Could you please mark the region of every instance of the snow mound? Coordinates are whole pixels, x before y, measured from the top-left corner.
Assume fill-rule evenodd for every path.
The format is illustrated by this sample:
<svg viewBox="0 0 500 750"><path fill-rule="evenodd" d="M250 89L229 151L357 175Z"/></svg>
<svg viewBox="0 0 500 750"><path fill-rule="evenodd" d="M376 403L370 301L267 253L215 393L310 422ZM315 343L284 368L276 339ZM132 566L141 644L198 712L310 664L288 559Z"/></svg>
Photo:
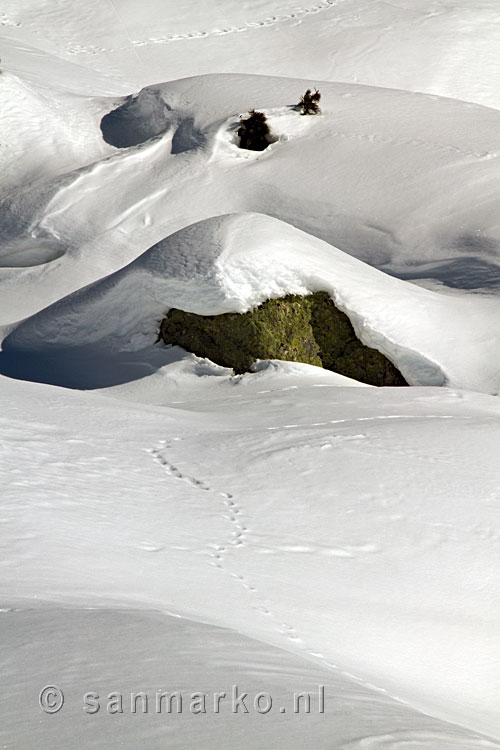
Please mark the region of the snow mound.
<svg viewBox="0 0 500 750"><path fill-rule="evenodd" d="M500 227L498 216L498 139L500 112L447 99L350 84L236 74L203 76L149 86L136 96L117 99L57 98L57 125L40 114L40 132L31 131L17 154L0 153L0 162L17 187L2 203L2 238L7 253L12 241L24 243L34 237L60 242L67 250L64 259L23 276L1 275L0 315L6 324L28 316L65 295L126 265L160 240L195 222L227 213L250 212L271 215L397 277L417 279L432 277L440 283L490 292L499 287ZM260 154L238 148L234 139L240 116L253 107L264 111L278 140ZM321 89L322 116L304 118L292 109L305 89L316 85ZM6 140L29 120L29 102L21 115L6 120ZM6 96L15 113L18 97L17 88ZM30 182L33 168L37 169L38 179Z"/></svg>
<svg viewBox="0 0 500 750"><path fill-rule="evenodd" d="M241 380L251 377L254 381L256 375L265 382L270 384L274 381L286 381L286 377L290 375L299 376L302 378L314 378L316 383L318 380L318 368L305 363L276 360L258 360L250 367L252 375L244 374ZM369 388L373 387L366 383L357 381L350 378L329 370L324 370L325 381L325 385L335 385L347 387L364 387Z"/></svg>
<svg viewBox="0 0 500 750"><path fill-rule="evenodd" d="M316 0L312 2L285 3L280 0L253 0L250 4L227 0L210 4L166 3L162 0L151 0L138 4L130 0L101 4L94 0L82 6L62 3L58 0L25 0L21 3L8 2L1 21L8 29L8 34L23 44L36 44L39 56L45 52L44 69L48 69L47 51L61 64L73 67L73 84L86 88L90 75L107 79L117 90L126 78L136 90L150 82L228 70L228 59L232 70L242 73L272 74L278 76L303 76L324 80L356 81L372 85L399 88L454 97L498 107L500 103L498 90L499 66L498 54L499 24L497 0L438 2L434 0L410 0L394 3L365 0ZM75 76L76 62L82 71Z"/></svg>
<svg viewBox="0 0 500 750"><path fill-rule="evenodd" d="M70 295L18 325L4 340L3 351L4 362L30 354L38 361L41 354L60 357L66 361L80 350L97 356L131 352L146 352L154 344L159 322L170 306L198 314L213 315L228 312L243 312L257 306L269 298L327 290L339 309L348 315L358 336L366 345L376 348L392 361L411 385L448 385L498 393L500 382L495 353L500 345L500 300L475 294L465 298L442 295L391 277L349 256L332 246L276 219L258 214L231 214L211 218L194 224L164 239L123 269Z"/></svg>
<svg viewBox="0 0 500 750"><path fill-rule="evenodd" d="M97 101L52 90L28 82L8 72L0 74L0 91L4 105L0 128L0 164L2 171L0 198L10 194L16 188L26 188L31 181L39 183L101 157L106 149L94 126L94 114L99 105Z"/></svg>

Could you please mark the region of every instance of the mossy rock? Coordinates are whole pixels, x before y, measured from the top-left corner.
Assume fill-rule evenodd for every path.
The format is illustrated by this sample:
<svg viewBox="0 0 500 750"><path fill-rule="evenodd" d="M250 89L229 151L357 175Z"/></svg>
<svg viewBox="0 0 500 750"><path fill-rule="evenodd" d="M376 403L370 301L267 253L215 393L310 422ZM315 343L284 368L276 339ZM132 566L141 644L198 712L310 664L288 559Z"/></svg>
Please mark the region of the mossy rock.
<svg viewBox="0 0 500 750"><path fill-rule="evenodd" d="M356 335L348 317L337 308L326 292L317 292L307 296L291 295L266 301L254 310L243 313L228 313L212 316L203 316L172 308L161 322L159 336L167 344L178 345L199 356L208 358L219 365L233 368L236 373L247 372L256 359L276 359L306 363L329 369L356 380L378 386L403 386L407 384L399 371L383 354L362 344Z"/></svg>

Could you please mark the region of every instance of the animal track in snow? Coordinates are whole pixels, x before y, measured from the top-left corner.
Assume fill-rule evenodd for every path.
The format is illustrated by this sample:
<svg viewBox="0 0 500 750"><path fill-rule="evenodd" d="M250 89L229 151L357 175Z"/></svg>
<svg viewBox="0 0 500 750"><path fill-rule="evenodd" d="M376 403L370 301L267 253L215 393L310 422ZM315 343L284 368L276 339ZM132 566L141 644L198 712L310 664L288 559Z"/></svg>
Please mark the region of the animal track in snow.
<svg viewBox="0 0 500 750"><path fill-rule="evenodd" d="M1 13L3 14L0 14L0 26L6 26L21 27L22 24L19 22L15 22L10 19L5 13Z"/></svg>
<svg viewBox="0 0 500 750"><path fill-rule="evenodd" d="M324 0L315 5L298 9L278 15L274 15L258 20L245 22L239 25L229 25L218 28L206 30L199 30L150 38L143 40L131 40L133 47L141 47L156 44L164 44L172 42L245 32L252 29L264 28L288 21L299 21L304 17L326 11L340 4L346 0ZM124 51L129 48L122 47L118 48L86 47L79 45L74 45L65 50L70 54L94 54Z"/></svg>
<svg viewBox="0 0 500 750"><path fill-rule="evenodd" d="M344 140L351 140L385 145L412 146L435 152L452 152L466 157L482 159L487 158L493 158L497 155L496 153L469 151L453 145L437 143L416 138L409 138L407 139L381 135L376 133L352 133L341 131L332 131L329 135Z"/></svg>
<svg viewBox="0 0 500 750"><path fill-rule="evenodd" d="M473 416L455 415L413 415L395 414L393 415L380 415L372 416L335 419L313 423L309 424L305 423L301 425L293 424L287 424L271 426L266 428L267 431L273 431L290 429L298 427L307 428L307 427L328 426L338 424L346 424L360 422L370 422L386 420L419 420L421 421L443 419L457 419L462 420L477 419ZM353 438L361 438L367 435L361 435L351 436ZM496 417L484 418L497 421Z"/></svg>
<svg viewBox="0 0 500 750"><path fill-rule="evenodd" d="M153 38L146 40L133 42L135 46L144 46L152 43L159 44L188 39L224 35L234 33L240 33L252 29L264 28L288 21L299 20L307 15L319 13L331 9L345 0L324 0L316 5L297 9L280 15L274 15L253 21L248 21L238 25L230 25L219 28L207 30L197 30L187 33L176 34Z"/></svg>
<svg viewBox="0 0 500 750"><path fill-rule="evenodd" d="M224 544L212 545L210 554L213 565L240 582L243 587L252 593L256 589L243 575L230 571L225 562L225 558L229 549L245 545L248 529L241 519L242 511L230 493L214 489L203 480L183 472L164 455L172 446L173 441L161 440L156 447L148 451L153 458L164 470L170 476L187 483L197 489L208 492L221 498L225 511L225 516L232 525L232 531L229 540Z"/></svg>
<svg viewBox="0 0 500 750"><path fill-rule="evenodd" d="M293 626L282 622L263 601L258 601L258 592L256 586L244 575L230 569L226 561L227 555L230 550L244 546L247 542L248 530L242 519L243 513L241 508L231 493L211 488L205 481L186 474L165 457L164 453L172 447L172 441L162 440L155 448L148 451L153 458L166 472L170 476L181 481L185 481L195 488L208 491L221 499L225 510L225 517L230 523L232 527L231 535L226 542L215 544L210 547L210 556L215 567L238 582L241 586L255 597L255 603L252 604L252 608L272 621L280 633L307 653L311 653Z"/></svg>
<svg viewBox="0 0 500 750"><path fill-rule="evenodd" d="M230 539L225 546L217 545L213 555L216 567L223 570L233 578L241 583L244 588L251 592L255 592L256 588L244 575L230 571L225 564L225 556L229 548L235 548L245 545L248 528L243 524L240 518L241 514L241 510L230 493L217 491L216 494L220 496L225 507L226 511L225 517L229 520L233 527Z"/></svg>
<svg viewBox="0 0 500 750"><path fill-rule="evenodd" d="M203 481L191 476L183 474L181 471L164 456L163 451L172 446L168 441L162 441L159 445L159 447L149 451L156 462L160 464L168 474L193 486L201 490L210 491L210 487L203 482Z"/></svg>
<svg viewBox="0 0 500 750"><path fill-rule="evenodd" d="M343 669L306 643L294 626L286 622L272 611L268 603L260 599L258 590L246 576L231 570L226 561L228 551L246 544L249 531L242 519L243 514L242 509L232 493L214 489L201 479L186 474L165 457L163 453L172 447L172 441L162 439L156 447L147 451L155 461L173 478L187 482L195 488L207 491L221 498L225 511L225 516L232 526L231 536L226 542L210 546L211 563L222 572L235 580L254 597L254 602L251 606L254 610L270 620L281 635L308 657L320 661L326 666L356 682L381 693L387 694L387 690L367 682L362 678ZM355 557L354 552L372 553L379 551L373 544L347 545L342 548L323 548L322 554ZM303 545L290 545L288 550L297 552L316 551L322 548ZM396 701L405 702L393 696Z"/></svg>

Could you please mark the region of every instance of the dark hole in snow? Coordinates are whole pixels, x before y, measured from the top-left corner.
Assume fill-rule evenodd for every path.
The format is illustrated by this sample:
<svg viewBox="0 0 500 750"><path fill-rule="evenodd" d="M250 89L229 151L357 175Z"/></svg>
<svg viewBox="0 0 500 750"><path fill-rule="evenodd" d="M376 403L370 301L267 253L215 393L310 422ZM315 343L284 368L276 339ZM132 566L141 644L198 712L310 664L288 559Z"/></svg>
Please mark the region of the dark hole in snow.
<svg viewBox="0 0 500 750"><path fill-rule="evenodd" d="M104 140L108 143L118 148L125 148L137 145L166 132L170 127L169 107L163 99L159 91L149 89L145 89L136 96L129 96L124 104L103 117L100 125Z"/></svg>
<svg viewBox="0 0 500 750"><path fill-rule="evenodd" d="M164 100L160 91L152 89L145 89L136 96L129 96L124 104L109 113L102 118L100 127L105 141L116 148L126 148L139 145L174 129L172 140L171 154L176 154L196 148L206 142L203 134L195 129L193 117L183 117L178 113L173 112L171 108Z"/></svg>
<svg viewBox="0 0 500 750"><path fill-rule="evenodd" d="M205 143L205 137L201 132L196 130L194 126L194 119L190 117L185 117L178 125L173 136L171 150L171 154L176 154L197 148Z"/></svg>

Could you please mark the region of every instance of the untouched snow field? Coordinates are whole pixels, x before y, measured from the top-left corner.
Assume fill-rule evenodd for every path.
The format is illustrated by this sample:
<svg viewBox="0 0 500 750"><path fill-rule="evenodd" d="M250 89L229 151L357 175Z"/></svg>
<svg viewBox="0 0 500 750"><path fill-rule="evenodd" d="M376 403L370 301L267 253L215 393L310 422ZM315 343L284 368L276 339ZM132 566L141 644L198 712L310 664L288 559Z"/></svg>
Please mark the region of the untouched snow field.
<svg viewBox="0 0 500 750"><path fill-rule="evenodd" d="M496 0L322 0L310 5L281 0L187 4L155 0L66 3L54 0L5 1L0 9L2 119L0 123L0 549L0 662L4 685L0 711L0 747L17 748L283 748L338 750L500 748L500 474L498 451L500 432L500 177L499 10ZM391 358L413 388L377 389L311 366L267 360L243 376L155 340L160 319L171 306L203 314L248 310L271 296L325 290L350 318L359 337ZM254 107L264 110L276 139L264 153L238 149L236 131L240 115ZM321 89L321 116L303 118L292 108L308 85ZM159 716L153 702L162 691L183 693L183 711ZM214 693L248 693L248 714L223 701L214 712ZM293 713L294 693L311 694L311 713ZM49 692L44 711L38 700L45 685L63 690L64 706ZM130 711L130 694L145 692L148 711ZM205 711L191 711L187 695L205 694ZM122 695L122 713L110 710L107 695ZM259 712L253 698L262 692L273 706Z"/></svg>

